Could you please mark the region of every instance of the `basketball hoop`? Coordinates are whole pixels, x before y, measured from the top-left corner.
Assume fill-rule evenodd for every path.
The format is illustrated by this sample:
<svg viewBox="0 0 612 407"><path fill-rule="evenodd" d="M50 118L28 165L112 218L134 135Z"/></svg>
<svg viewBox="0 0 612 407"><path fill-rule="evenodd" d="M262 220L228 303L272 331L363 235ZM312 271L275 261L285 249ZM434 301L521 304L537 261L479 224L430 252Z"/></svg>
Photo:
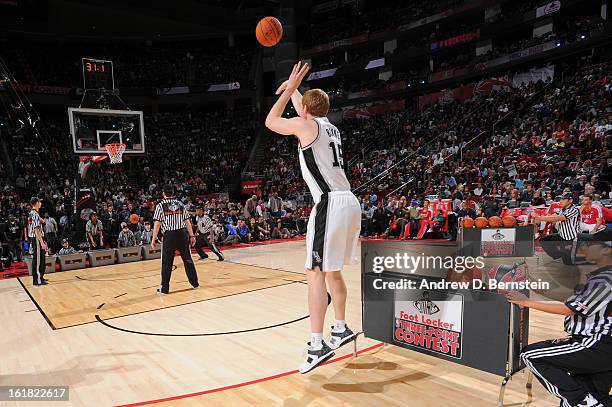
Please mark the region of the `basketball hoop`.
<svg viewBox="0 0 612 407"><path fill-rule="evenodd" d="M104 146L109 156L111 165L112 164L122 163L122 156L126 148L126 145L122 143L112 143L104 145Z"/></svg>

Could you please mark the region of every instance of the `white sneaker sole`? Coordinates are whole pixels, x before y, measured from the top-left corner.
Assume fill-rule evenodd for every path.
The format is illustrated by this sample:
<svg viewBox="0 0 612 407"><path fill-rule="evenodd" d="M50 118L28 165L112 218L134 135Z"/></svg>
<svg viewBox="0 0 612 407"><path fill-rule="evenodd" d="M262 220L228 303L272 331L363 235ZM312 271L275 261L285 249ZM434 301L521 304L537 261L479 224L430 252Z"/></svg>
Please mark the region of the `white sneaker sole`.
<svg viewBox="0 0 612 407"><path fill-rule="evenodd" d="M301 368L298 368L298 371L302 374L308 373L328 360L332 358L336 354L332 351L331 351L325 355L314 364L308 367L307 369L303 370Z"/></svg>

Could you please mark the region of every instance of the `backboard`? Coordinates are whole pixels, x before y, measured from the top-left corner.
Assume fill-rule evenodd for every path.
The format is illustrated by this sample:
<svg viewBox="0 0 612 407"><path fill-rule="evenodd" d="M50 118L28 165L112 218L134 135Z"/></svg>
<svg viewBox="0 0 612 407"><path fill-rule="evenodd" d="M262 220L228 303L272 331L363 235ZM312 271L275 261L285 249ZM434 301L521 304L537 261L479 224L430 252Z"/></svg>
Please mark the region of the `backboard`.
<svg viewBox="0 0 612 407"><path fill-rule="evenodd" d="M145 141L143 115L143 111L116 110L81 108L68 108L69 121L73 151L77 155L107 155L104 145L112 143L122 143L127 145L124 154L145 154Z"/></svg>

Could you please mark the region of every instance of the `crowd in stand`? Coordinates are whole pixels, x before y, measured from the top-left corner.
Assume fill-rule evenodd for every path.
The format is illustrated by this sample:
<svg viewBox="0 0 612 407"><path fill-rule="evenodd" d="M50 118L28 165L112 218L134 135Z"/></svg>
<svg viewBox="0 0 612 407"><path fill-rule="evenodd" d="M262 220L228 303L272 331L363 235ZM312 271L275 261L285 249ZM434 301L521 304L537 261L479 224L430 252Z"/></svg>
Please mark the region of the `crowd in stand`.
<svg viewBox="0 0 612 407"><path fill-rule="evenodd" d="M146 156L124 156L124 164L112 166L107 160L91 166L82 185L93 189L101 212L108 203L113 203L119 217L113 228L119 228L122 222L129 223L129 215L149 206L151 202L160 196L161 187L167 183L173 183L182 196L205 196L223 191L226 186L235 184L248 157L255 134L253 115L250 109L222 110L205 111L194 110L145 116L146 147L148 152ZM28 211L28 203L30 196L38 195L44 200L43 211L56 221L58 227L57 236L70 238L75 231L75 218L72 214L78 159L69 152L71 148L67 125L53 115L43 115L41 133L37 135L29 131L22 131L12 135L12 143L7 144L13 167L10 173L4 166L0 166L0 178L3 186L0 192L0 223L13 223L17 220L22 230ZM141 224L141 230L149 216L145 216ZM60 242L59 238L52 246L57 249ZM80 239L74 238L70 243L77 244ZM111 234L116 238L120 230ZM14 218L9 221L11 213Z"/></svg>
<svg viewBox="0 0 612 407"><path fill-rule="evenodd" d="M313 22L304 40L305 47L316 45L346 38L364 33L380 31L401 25L401 24L427 17L461 4L462 0L450 0L435 2L421 0L408 3L398 0L386 2L385 7L380 7L380 4L367 2L365 10L351 5L342 6L330 12L316 15L317 19Z"/></svg>
<svg viewBox="0 0 612 407"><path fill-rule="evenodd" d="M580 61L552 83L529 83L511 90L505 89L483 94L477 93L467 101L443 100L431 105L409 107L403 111L360 119L344 119L339 125L343 138L343 151L349 180L363 203L362 235L407 238L418 237L427 201L451 200L451 211L443 213L431 212L430 235L455 239L457 221L461 214L500 214L504 209L527 203L536 206L549 205L563 192L571 192L577 197L586 194L605 204L610 198L609 165L611 146L610 63L598 64ZM126 156L124 165L114 166L106 162L91 167L86 179L96 195L103 234L101 243L116 245L125 224L134 237L128 236L125 245L146 242L142 235L150 223L153 202L159 198L162 184L171 183L192 210L201 205L215 222L216 243L223 244L292 237L303 234L312 203L300 173L295 139L274 136L265 150L262 194L243 205L218 195L228 185L235 183L248 158L255 134L254 113L248 110L187 111L181 112L164 112L145 117L148 156L134 158ZM44 201L45 228L53 241L52 250L59 250L64 237L73 245L88 239L79 239L73 210L75 184L72 177L77 171L77 160L66 152L71 150L66 121L51 115L43 115L39 134L23 130L14 132L6 152L12 159L12 168L1 167L0 215L7 240L21 239L30 196L39 195ZM107 215L110 205L116 215Z"/></svg>
<svg viewBox="0 0 612 407"><path fill-rule="evenodd" d="M112 247L127 247L150 244L152 237L154 202L161 198L157 196L141 196L133 200L127 198L120 192L98 199L95 211L90 214L86 222L80 222L76 216L71 215L70 196L57 197L45 195L41 211L44 234L49 247L48 253L67 254L85 250L94 250ZM206 216L212 221L213 241L218 246L266 241L277 239L289 239L305 234L307 221L311 208L306 206L297 207L294 202L284 202L275 194L271 194L266 201L254 196L248 199L245 204L231 201L222 195L208 196L189 195L184 189L178 193L192 217L192 223L196 225L196 209L201 208ZM0 241L2 249L1 257L4 264L22 260L28 246L24 237L28 214L31 208L28 202L8 203L10 206L0 218Z"/></svg>
<svg viewBox="0 0 612 407"><path fill-rule="evenodd" d="M563 192L592 195L595 201L609 202L611 190L608 180L611 144L609 63L595 65L578 65L552 83L529 83L515 89L477 95L465 102L447 101L365 119L345 119L339 126L344 137L343 150L351 184L363 202L363 236L411 238L418 237L425 201L451 200L451 212L426 214L438 221L430 223L430 236L455 238L458 214L500 214L504 209L527 203L538 206L549 205ZM105 244L116 245L124 222L135 238L126 242L142 243L142 234L152 220L151 211L162 184L173 183L191 210L202 205L215 222L216 244L227 244L274 238L289 238L303 233L312 203L299 171L295 139L274 136L266 150L262 198L251 198L245 205L209 194L222 191L225 174L238 174L250 150L253 122L248 111L214 111L205 113L192 111L185 113L162 113L146 119L146 133L155 143L148 144L149 156L135 159L141 176L130 179L128 158L122 167L105 163L91 167L87 179L96 194ZM9 180L6 168L0 167L5 184L0 197L0 210L9 236L21 235L28 207L26 198L35 193L44 200L43 217L54 250L60 250L61 238L68 238L70 244L79 244L72 214L74 183L64 174L76 172L76 160L63 153L69 149L63 126L51 119L45 129L48 149L42 151L29 147L37 144L33 134L24 132L10 145L15 177ZM116 215L106 214L110 205ZM170 142L175 146L171 151L165 148Z"/></svg>
<svg viewBox="0 0 612 407"><path fill-rule="evenodd" d="M462 202L478 214L499 215L506 208L528 204L536 206L549 205L564 192L571 191L578 202L581 195L592 195L594 200L609 204L612 191L609 181L612 140L610 63L583 66L585 62L574 67L552 83L530 83L514 89L476 96L464 102L443 101L431 106L362 119L343 120L339 125L343 138L343 150L350 182L362 200L363 214L362 233L367 236L403 237L406 222L422 219L419 213L427 197L431 200L448 199L452 201L452 216L460 213ZM264 171L265 191L276 191L300 201L308 198L301 180L295 150L297 146L295 140L285 137L272 139L265 161L274 164ZM456 215L450 223L447 215L447 226L436 235L452 239L456 237ZM408 237L416 237L414 227Z"/></svg>

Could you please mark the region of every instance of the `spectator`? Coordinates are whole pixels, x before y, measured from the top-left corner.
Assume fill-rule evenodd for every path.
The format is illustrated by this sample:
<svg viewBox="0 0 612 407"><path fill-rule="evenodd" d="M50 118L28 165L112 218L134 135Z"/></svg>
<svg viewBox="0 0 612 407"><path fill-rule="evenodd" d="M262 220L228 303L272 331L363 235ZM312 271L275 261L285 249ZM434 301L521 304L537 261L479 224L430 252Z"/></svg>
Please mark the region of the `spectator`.
<svg viewBox="0 0 612 407"><path fill-rule="evenodd" d="M151 227L151 223L147 220L144 224L144 228L137 237L137 240L138 244L143 245L148 245L150 244L152 240L153 232Z"/></svg>
<svg viewBox="0 0 612 407"><path fill-rule="evenodd" d="M131 247L136 246L136 239L134 234L129 228L127 223L123 222L121 224L121 230L119 234L117 239L118 247Z"/></svg>
<svg viewBox="0 0 612 407"><path fill-rule="evenodd" d="M69 239L62 239L61 244L62 246L60 250L59 250L57 254L61 256L63 255L67 255L76 253L76 251L70 244L68 240Z"/></svg>

